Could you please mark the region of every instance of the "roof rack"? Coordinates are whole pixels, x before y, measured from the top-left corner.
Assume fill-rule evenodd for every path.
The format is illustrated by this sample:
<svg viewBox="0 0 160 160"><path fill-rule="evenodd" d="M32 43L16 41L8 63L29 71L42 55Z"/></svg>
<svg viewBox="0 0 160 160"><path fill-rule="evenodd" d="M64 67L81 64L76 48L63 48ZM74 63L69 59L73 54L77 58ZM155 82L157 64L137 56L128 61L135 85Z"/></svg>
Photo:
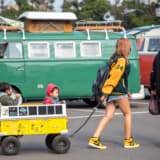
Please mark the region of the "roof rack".
<svg viewBox="0 0 160 160"><path fill-rule="evenodd" d="M122 27L121 26L121 21L119 20L116 20L112 21L79 21L75 23L76 25L75 30L77 30L81 31L86 29L93 30L103 30L105 29L110 30L108 29L116 30L120 30L124 28Z"/></svg>
<svg viewBox="0 0 160 160"><path fill-rule="evenodd" d="M87 32L88 36L88 40L90 40L91 39L89 34L91 30L91 32L93 32L102 31L106 33L106 40L109 39L108 34L108 29L110 33L111 32L114 32L112 31L119 32L123 32L124 36L125 39L127 37L125 28L121 26L121 21L119 20L115 20L113 21L79 21L75 23L76 25L75 30L78 31Z"/></svg>
<svg viewBox="0 0 160 160"><path fill-rule="evenodd" d="M80 27L76 27L75 30L82 31L83 31L87 29L96 31L97 30L106 30L104 29L109 30L122 30L125 28L121 26L78 26Z"/></svg>
<svg viewBox="0 0 160 160"><path fill-rule="evenodd" d="M25 33L23 28L18 27L4 26L0 26L0 30L2 30L4 34L4 40L7 40L7 31L21 31L23 35L23 37L22 37L24 41L25 39Z"/></svg>
<svg viewBox="0 0 160 160"><path fill-rule="evenodd" d="M106 21L89 21L81 20L75 23L77 27L78 26L93 26L91 25L96 26L121 26L121 21L120 20Z"/></svg>

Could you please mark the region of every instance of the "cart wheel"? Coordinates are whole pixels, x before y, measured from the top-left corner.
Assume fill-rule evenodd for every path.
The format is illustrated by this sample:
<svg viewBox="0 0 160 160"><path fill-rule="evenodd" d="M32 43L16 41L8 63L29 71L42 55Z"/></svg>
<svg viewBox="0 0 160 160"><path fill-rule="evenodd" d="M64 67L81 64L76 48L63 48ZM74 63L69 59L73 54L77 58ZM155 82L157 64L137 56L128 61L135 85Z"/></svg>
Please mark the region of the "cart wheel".
<svg viewBox="0 0 160 160"><path fill-rule="evenodd" d="M46 136L45 143L48 148L48 149L53 150L52 145L52 143L53 139L58 135L54 134L49 134Z"/></svg>
<svg viewBox="0 0 160 160"><path fill-rule="evenodd" d="M59 135L55 137L52 142L52 147L55 152L55 153L59 154L63 154L67 152L69 150L70 146L70 142L69 138L63 135Z"/></svg>
<svg viewBox="0 0 160 160"><path fill-rule="evenodd" d="M6 155L15 155L19 153L20 147L20 142L18 138L17 137L9 136L10 137L5 137L2 141L1 148L2 146L2 153Z"/></svg>
<svg viewBox="0 0 160 160"><path fill-rule="evenodd" d="M0 142L0 147L2 144L2 142L5 137L6 139L6 136L2 136L4 137L1 137Z"/></svg>

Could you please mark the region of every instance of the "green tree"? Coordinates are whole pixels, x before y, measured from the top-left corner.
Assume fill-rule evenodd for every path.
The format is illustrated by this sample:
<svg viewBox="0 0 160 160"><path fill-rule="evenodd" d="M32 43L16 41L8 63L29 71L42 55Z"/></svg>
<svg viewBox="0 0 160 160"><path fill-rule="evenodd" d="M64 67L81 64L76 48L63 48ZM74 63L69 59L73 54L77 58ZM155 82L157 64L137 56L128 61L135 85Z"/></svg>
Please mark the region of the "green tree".
<svg viewBox="0 0 160 160"><path fill-rule="evenodd" d="M108 11L109 11L110 7L110 3L108 1L104 0L84 0L81 4L81 19L96 20L101 20L103 19L103 15Z"/></svg>
<svg viewBox="0 0 160 160"><path fill-rule="evenodd" d="M61 5L62 11L67 12L72 11L72 8L71 8L73 4L72 2L65 0L64 1L62 7ZM78 3L78 5L79 5L79 4Z"/></svg>
<svg viewBox="0 0 160 160"><path fill-rule="evenodd" d="M78 17L78 19L83 20L101 20L103 19L103 15L108 11L109 11L110 7L110 3L106 0L84 0L81 2L77 1L79 0L74 0L70 2L69 2L65 0L64 1L64 2L62 6L63 11L71 11L75 13Z"/></svg>
<svg viewBox="0 0 160 160"><path fill-rule="evenodd" d="M149 4L147 5L143 3L139 3L141 2L138 0L132 0L128 1L124 0L121 6L115 6L117 5L112 6L111 11L112 15L113 15L118 19L122 20L122 25L126 27L127 28L139 27L142 26L156 24L160 23L160 21L156 15L155 11L156 9L157 4L155 3Z"/></svg>
<svg viewBox="0 0 160 160"><path fill-rule="evenodd" d="M8 18L14 19L18 19L19 15L26 11L46 11L53 10L53 6L54 0L31 0L31 3L33 4L29 4L28 1L29 0L15 0L16 4L19 6L19 10L15 10L14 8L8 9L5 8L2 13L2 16L4 16Z"/></svg>
<svg viewBox="0 0 160 160"><path fill-rule="evenodd" d="M26 11L36 11L37 9L30 5L29 6L28 0L22 0L24 1L20 0L15 0L17 5L19 6L19 8L18 15L19 15ZM17 16L17 18L18 18L18 17Z"/></svg>
<svg viewBox="0 0 160 160"><path fill-rule="evenodd" d="M53 10L54 9L53 6L54 0L31 0L32 5L39 10L47 11L48 10Z"/></svg>
<svg viewBox="0 0 160 160"><path fill-rule="evenodd" d="M65 12L72 12L76 14L78 18L80 18L81 10L80 6L80 2L78 0L74 0L71 2L72 1L68 1L64 0L64 2L62 6L62 10Z"/></svg>
<svg viewBox="0 0 160 160"><path fill-rule="evenodd" d="M18 16L19 15L27 11L37 11L37 9L30 5L25 5L23 6L22 6L18 12Z"/></svg>
<svg viewBox="0 0 160 160"><path fill-rule="evenodd" d="M8 10L4 10L1 14L2 16L13 19L18 19L19 14L18 11L13 8L12 8Z"/></svg>
<svg viewBox="0 0 160 160"><path fill-rule="evenodd" d="M18 19L19 15L24 12L27 11L29 11L38 10L32 6L28 4L28 0L22 0L24 1L20 0L15 0L16 4L19 6L19 10L17 10L13 8L7 9L5 8L2 13L2 16L13 19Z"/></svg>
<svg viewBox="0 0 160 160"><path fill-rule="evenodd" d="M16 3L20 8L26 5L28 5L28 0L22 0L24 1L20 0L15 0Z"/></svg>

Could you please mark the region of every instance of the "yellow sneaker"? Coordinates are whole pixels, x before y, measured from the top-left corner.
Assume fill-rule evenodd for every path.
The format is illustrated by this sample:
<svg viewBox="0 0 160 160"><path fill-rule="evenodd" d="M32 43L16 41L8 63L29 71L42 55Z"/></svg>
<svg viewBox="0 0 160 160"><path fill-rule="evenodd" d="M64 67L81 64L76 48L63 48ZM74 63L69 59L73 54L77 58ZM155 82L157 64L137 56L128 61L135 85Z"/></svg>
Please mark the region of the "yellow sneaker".
<svg viewBox="0 0 160 160"><path fill-rule="evenodd" d="M102 144L97 136L95 139L93 136L92 138L90 138L88 145L94 148L101 149L105 149L108 147L103 145Z"/></svg>
<svg viewBox="0 0 160 160"><path fill-rule="evenodd" d="M137 148L141 145L138 144L137 145L135 141L133 141L132 136L130 139L124 140L124 148Z"/></svg>

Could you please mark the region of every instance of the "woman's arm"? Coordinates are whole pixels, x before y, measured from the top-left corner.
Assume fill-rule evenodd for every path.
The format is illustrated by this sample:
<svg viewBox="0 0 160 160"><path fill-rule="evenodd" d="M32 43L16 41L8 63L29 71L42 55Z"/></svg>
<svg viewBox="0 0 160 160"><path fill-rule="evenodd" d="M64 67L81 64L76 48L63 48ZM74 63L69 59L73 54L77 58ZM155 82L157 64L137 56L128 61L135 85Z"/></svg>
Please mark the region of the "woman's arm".
<svg viewBox="0 0 160 160"><path fill-rule="evenodd" d="M105 95L107 95L111 94L113 90L117 85L119 81L125 70L126 62L125 58L121 57L122 58L118 58L117 62L111 69L110 73L110 77L106 80L102 89L102 93Z"/></svg>

